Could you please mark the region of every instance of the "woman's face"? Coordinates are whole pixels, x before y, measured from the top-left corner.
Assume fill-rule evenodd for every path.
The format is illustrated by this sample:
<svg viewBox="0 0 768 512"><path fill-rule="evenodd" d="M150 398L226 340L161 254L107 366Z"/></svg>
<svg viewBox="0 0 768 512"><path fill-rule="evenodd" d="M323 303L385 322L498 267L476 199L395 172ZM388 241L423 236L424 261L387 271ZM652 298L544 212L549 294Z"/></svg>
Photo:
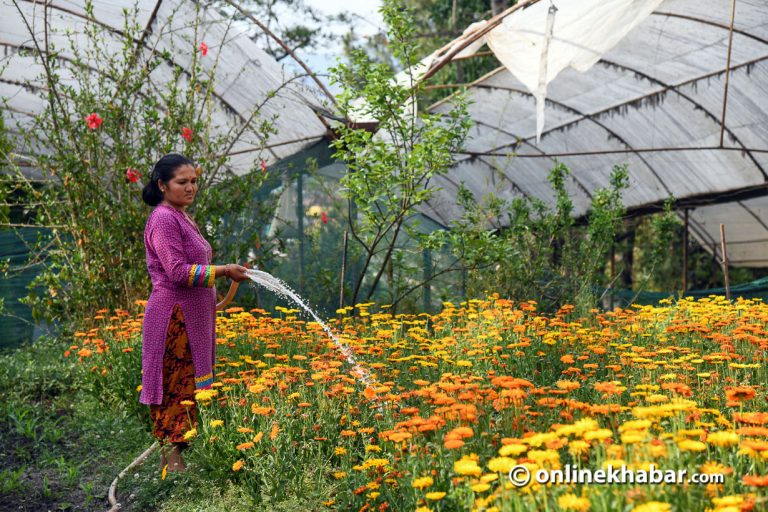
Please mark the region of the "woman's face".
<svg viewBox="0 0 768 512"><path fill-rule="evenodd" d="M160 182L161 191L164 187L164 198L167 203L174 207L179 208L185 207L192 204L198 189L196 169L191 165L187 164L177 168L172 179L168 183Z"/></svg>

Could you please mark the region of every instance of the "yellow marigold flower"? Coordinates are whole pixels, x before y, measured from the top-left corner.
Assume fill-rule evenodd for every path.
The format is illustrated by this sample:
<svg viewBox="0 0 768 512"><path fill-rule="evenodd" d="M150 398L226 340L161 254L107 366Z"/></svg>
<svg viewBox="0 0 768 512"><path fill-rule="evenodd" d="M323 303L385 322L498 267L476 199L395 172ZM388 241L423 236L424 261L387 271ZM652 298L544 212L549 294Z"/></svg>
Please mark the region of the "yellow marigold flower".
<svg viewBox="0 0 768 512"><path fill-rule="evenodd" d="M646 436L646 432L632 431L627 431L621 435L621 440L623 444L636 444L642 442Z"/></svg>
<svg viewBox="0 0 768 512"><path fill-rule="evenodd" d="M671 505L667 503L655 501L651 501L637 506L632 509L631 512L671 512Z"/></svg>
<svg viewBox="0 0 768 512"><path fill-rule="evenodd" d="M237 450L246 450L254 447L254 443L252 442L246 442L238 445L236 447Z"/></svg>
<svg viewBox="0 0 768 512"><path fill-rule="evenodd" d="M253 440L254 443L258 443L263 437L264 436L264 432L259 431L254 437Z"/></svg>
<svg viewBox="0 0 768 512"><path fill-rule="evenodd" d="M595 431L586 432L584 435L584 439L587 441L598 440L603 440L613 437L613 432L608 429L599 429Z"/></svg>
<svg viewBox="0 0 768 512"><path fill-rule="evenodd" d="M603 461L602 466L603 469L608 469L609 467L616 468L617 468L628 465L626 461L622 459L608 459Z"/></svg>
<svg viewBox="0 0 768 512"><path fill-rule="evenodd" d="M205 389L201 390L195 390L195 399L198 401L208 401L218 394L218 391L213 389Z"/></svg>
<svg viewBox="0 0 768 512"><path fill-rule="evenodd" d="M432 512L432 510L428 507L425 506L421 506L416 509L415 512Z"/></svg>
<svg viewBox="0 0 768 512"><path fill-rule="evenodd" d="M584 512L588 511L591 505L590 501L587 498L579 497L572 493L568 493L558 497L558 506L564 510L571 510L580 512Z"/></svg>
<svg viewBox="0 0 768 512"><path fill-rule="evenodd" d="M241 470L245 464L244 460L241 459L232 464L232 471L234 471L236 472Z"/></svg>
<svg viewBox="0 0 768 512"><path fill-rule="evenodd" d="M508 444L501 447L498 452L502 457L519 455L527 451L528 447L525 445L513 443L514 444Z"/></svg>
<svg viewBox="0 0 768 512"><path fill-rule="evenodd" d="M727 447L736 445L739 441L739 436L735 432L721 431L720 431L709 434L707 437L707 443L716 446L723 447Z"/></svg>
<svg viewBox="0 0 768 512"><path fill-rule="evenodd" d="M196 403L190 400L184 400L180 402L181 405L188 406L194 406L195 404Z"/></svg>
<svg viewBox="0 0 768 512"><path fill-rule="evenodd" d="M498 457L490 460L487 465L490 470L499 473L508 473L516 464L516 460L509 457Z"/></svg>
<svg viewBox="0 0 768 512"><path fill-rule="evenodd" d="M590 448L590 444L588 442L581 440L575 440L571 442L570 441L568 450L572 455L577 456L587 452Z"/></svg>
<svg viewBox="0 0 768 512"><path fill-rule="evenodd" d="M467 476L467 475L478 476L482 473L481 469L474 460L463 458L459 460L454 462L454 470L457 474Z"/></svg>
<svg viewBox="0 0 768 512"><path fill-rule="evenodd" d="M657 458L662 458L666 457L667 453L667 447L663 444L652 444L649 450L652 457Z"/></svg>
<svg viewBox="0 0 768 512"><path fill-rule="evenodd" d="M167 475L167 470L168 466L166 463L163 467L161 474L161 480L165 480Z"/></svg>
<svg viewBox="0 0 768 512"><path fill-rule="evenodd" d="M730 507L739 507L744 501L744 497L737 495L728 495L730 496L716 497L711 499L714 505L719 508Z"/></svg>
<svg viewBox="0 0 768 512"><path fill-rule="evenodd" d="M210 422L210 426L216 428L214 427L219 427L223 426L224 422L223 420L213 420Z"/></svg>
<svg viewBox="0 0 768 512"><path fill-rule="evenodd" d="M197 430L195 429L191 429L184 434L184 439L186 440L190 440L197 436Z"/></svg>
<svg viewBox="0 0 768 512"><path fill-rule="evenodd" d="M693 440L686 439L680 441L677 443L678 447L681 451L685 451L700 452L706 450L706 444L702 442Z"/></svg>
<svg viewBox="0 0 768 512"><path fill-rule="evenodd" d="M369 492L367 496L369 499L374 500L380 495L380 492Z"/></svg>
<svg viewBox="0 0 768 512"><path fill-rule="evenodd" d="M246 427L238 427L237 430L237 432L242 433L253 433L254 431L253 429Z"/></svg>
<svg viewBox="0 0 768 512"><path fill-rule="evenodd" d="M498 480L499 476L495 473L490 473L483 475L480 477L480 481L484 483L490 483L490 482Z"/></svg>
<svg viewBox="0 0 768 512"><path fill-rule="evenodd" d="M360 471L364 471L371 468L382 468L388 466L391 462L387 459L381 458L377 459L375 458L373 459L369 459L365 461L360 465L353 466L353 469Z"/></svg>
<svg viewBox="0 0 768 512"><path fill-rule="evenodd" d="M490 485L486 483L477 483L479 484L472 485L470 488L476 493L481 493L486 491L490 489Z"/></svg>
<svg viewBox="0 0 768 512"><path fill-rule="evenodd" d="M418 489L423 489L431 486L434 482L432 478L428 476L423 476L425 477L420 477L415 479L412 483L412 487Z"/></svg>
<svg viewBox="0 0 768 512"><path fill-rule="evenodd" d="M365 447L365 451L368 452L379 452L381 451L381 447L377 445L366 445Z"/></svg>
<svg viewBox="0 0 768 512"><path fill-rule="evenodd" d="M338 480L346 477L347 475L347 473L342 471L338 471L333 473L333 477Z"/></svg>
<svg viewBox="0 0 768 512"><path fill-rule="evenodd" d="M346 448L342 447L336 447L334 450L335 455L345 455L347 452Z"/></svg>
<svg viewBox="0 0 768 512"><path fill-rule="evenodd" d="M634 431L647 429L652 426L652 422L648 420L630 420L623 423L619 428L620 432L630 431L630 430Z"/></svg>
<svg viewBox="0 0 768 512"><path fill-rule="evenodd" d="M446 492L430 492L425 494L426 499L434 501L437 501L442 499L446 496Z"/></svg>
<svg viewBox="0 0 768 512"><path fill-rule="evenodd" d="M559 454L556 450L546 449L548 450L532 450L528 452L527 457L533 460L537 465L541 466L547 463L551 464L555 464L559 463L560 459Z"/></svg>

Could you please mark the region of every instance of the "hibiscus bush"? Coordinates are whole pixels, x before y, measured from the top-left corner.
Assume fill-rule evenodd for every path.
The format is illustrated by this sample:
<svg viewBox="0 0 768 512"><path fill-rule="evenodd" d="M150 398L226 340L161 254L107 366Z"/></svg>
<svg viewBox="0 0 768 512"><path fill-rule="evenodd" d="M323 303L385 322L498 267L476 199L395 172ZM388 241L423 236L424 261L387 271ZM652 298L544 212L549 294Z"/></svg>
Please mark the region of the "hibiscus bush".
<svg viewBox="0 0 768 512"><path fill-rule="evenodd" d="M215 261L243 260L271 208L268 200L252 206L252 196L270 177L258 153L254 153L254 172L238 178L229 172L227 152L239 135L238 130L213 125L215 77L219 57L200 39L201 5L190 2L187 7L197 13L187 38L182 33L170 51L136 46L144 29L135 22L137 11L125 11L122 33L114 33L93 22L84 23L82 34L67 34L67 55L48 45L39 31L31 35L33 56L44 70L38 81L46 108L28 124L13 127L19 134L10 161L40 170L43 180L32 181L16 167L3 176L5 189L15 189L26 207L32 209L32 223L49 229L33 249L30 264L42 264L25 300L36 319L72 321L93 311L95 306L114 308L148 296L149 282L144 260L143 230L149 210L140 195L156 160L170 152L182 153L202 165L200 188L192 213L213 245ZM250 121L267 139L274 131L272 123L254 111ZM227 245L219 247L226 215L242 213L248 205L248 223L238 217L226 225ZM263 240L250 254L269 251L269 244ZM168 23L159 27L158 40L170 29ZM171 77L167 82L157 81L161 70ZM115 39L122 45L119 52L113 51ZM177 64L182 59L192 62L184 68ZM203 67L203 59L213 59L212 65ZM9 223L7 210L1 222ZM92 16L92 3L85 10ZM47 24L48 37L54 30ZM185 52L185 59L173 58Z"/></svg>

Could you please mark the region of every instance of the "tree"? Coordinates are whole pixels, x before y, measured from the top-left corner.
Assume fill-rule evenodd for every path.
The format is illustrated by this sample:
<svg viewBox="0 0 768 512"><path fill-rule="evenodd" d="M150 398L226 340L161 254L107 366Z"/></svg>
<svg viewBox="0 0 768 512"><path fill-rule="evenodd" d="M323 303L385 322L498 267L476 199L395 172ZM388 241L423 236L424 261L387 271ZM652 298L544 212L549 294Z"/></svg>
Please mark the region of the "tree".
<svg viewBox="0 0 768 512"><path fill-rule="evenodd" d="M291 52L312 50L337 38L328 28L335 23L343 24L350 23L349 14L326 15L310 5L304 0L244 0L236 3L255 17L286 45ZM234 20L243 22L254 29L250 34L251 39L275 59L281 61L290 55L289 51L278 44L274 39L252 25L244 14L233 8L232 3L226 0L217 0L216 5L224 15L233 17Z"/></svg>
<svg viewBox="0 0 768 512"><path fill-rule="evenodd" d="M3 183L18 189L34 204L34 224L49 228L48 235L39 241L32 256L42 269L32 283L26 302L32 307L34 317L71 324L99 307L117 308L147 296L149 284L145 266L142 235L148 210L141 198L141 190L155 161L162 155L174 151L193 155L202 168L201 187L194 209L196 219L213 243L216 259L238 258L246 252L272 209L267 202L252 210L252 195L270 176L261 171L259 153L254 153L253 171L239 178L231 174L228 153L246 125L258 127L265 143L274 131L272 119L261 119L259 111L272 95L256 106L245 121L218 126L212 121L216 104L213 99L219 53L209 55L200 38L201 5L192 1L193 25L176 46L162 51L139 44L143 29L135 21L136 11L126 10L122 31L116 35L94 21L83 24L84 45L75 35L68 35L68 56L49 43L52 29L46 17L43 30L33 30L32 20L24 19L34 49L30 53L44 69L36 87L46 105L29 126L18 126L20 137L14 155L2 154L6 162L16 161L21 154L44 175L44 186L34 183L16 167L3 176ZM249 207L249 222L224 223L225 213L241 214ZM192 63L186 68L175 63L172 54L184 51ZM172 26L166 22L154 35L160 40ZM161 67L171 77L165 82L156 81ZM218 246L224 232L233 239L225 246ZM93 19L93 3L86 3L86 13ZM210 67L202 66L202 59L214 59ZM122 46L114 52L115 41Z"/></svg>
<svg viewBox="0 0 768 512"><path fill-rule="evenodd" d="M399 258L406 251L420 255L422 249L428 249L434 242L430 235L419 230L418 211L436 192L430 182L434 176L447 172L454 163L454 153L461 147L470 125L465 103L457 96L452 112L446 117L415 111L416 99L421 87L414 78L411 69L418 61L419 46L414 39L414 22L399 0L385 0L381 11L389 29L387 48L406 72L406 78L400 82L393 79L394 71L388 64L375 62L361 49L353 50L349 63L340 63L332 69L333 81L343 88L339 98L340 110L346 119L364 116L376 120L376 133L351 124L338 126L337 140L333 141L335 156L347 164L348 170L341 183L349 203L349 232L362 251L362 261L352 292L352 303L372 298L393 258ZM394 304L423 283L416 283L390 297Z"/></svg>

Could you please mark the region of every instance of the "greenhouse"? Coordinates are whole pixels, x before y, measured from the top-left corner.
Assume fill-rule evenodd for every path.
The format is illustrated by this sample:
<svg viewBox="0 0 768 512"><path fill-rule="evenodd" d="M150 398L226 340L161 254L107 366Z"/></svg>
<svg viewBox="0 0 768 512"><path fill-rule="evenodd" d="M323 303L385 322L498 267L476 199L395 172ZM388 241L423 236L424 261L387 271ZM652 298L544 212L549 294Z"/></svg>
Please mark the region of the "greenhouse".
<svg viewBox="0 0 768 512"><path fill-rule="evenodd" d="M761 510L768 507L768 389L768 52L768 4L763 0L366 0L343 6L319 0L0 0L0 194L0 218L0 384L9 392L0 401L0 510L338 510L651 512Z"/></svg>

